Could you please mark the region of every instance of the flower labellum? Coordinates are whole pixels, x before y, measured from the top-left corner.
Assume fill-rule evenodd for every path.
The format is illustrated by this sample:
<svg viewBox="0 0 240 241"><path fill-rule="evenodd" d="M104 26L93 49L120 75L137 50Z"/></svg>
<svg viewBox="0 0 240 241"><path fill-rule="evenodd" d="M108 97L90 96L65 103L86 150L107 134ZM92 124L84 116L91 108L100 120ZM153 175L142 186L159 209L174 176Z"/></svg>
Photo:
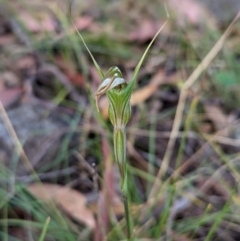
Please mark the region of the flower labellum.
<svg viewBox="0 0 240 241"><path fill-rule="evenodd" d="M95 93L96 99L96 105L99 112L98 104L98 100L100 97L102 95L115 88L116 89L120 91L122 87L126 85L128 83L122 78L122 74L118 67L111 67L105 76L106 77L101 84L98 89L96 95Z"/></svg>

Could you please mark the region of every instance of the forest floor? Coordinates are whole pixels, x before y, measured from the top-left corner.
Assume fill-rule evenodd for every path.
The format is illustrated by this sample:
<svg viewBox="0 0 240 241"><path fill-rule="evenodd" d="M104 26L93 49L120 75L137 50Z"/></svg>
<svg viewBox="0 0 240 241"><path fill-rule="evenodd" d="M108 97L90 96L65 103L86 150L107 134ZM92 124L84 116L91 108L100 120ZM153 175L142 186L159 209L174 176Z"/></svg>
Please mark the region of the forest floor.
<svg viewBox="0 0 240 241"><path fill-rule="evenodd" d="M112 136L113 128L108 119L108 103L106 95L99 98L99 113L95 105L94 95L102 81L75 28L80 32L94 57L105 74L111 66L118 66L127 82L131 81L134 70L148 45L160 27L168 21L151 48L138 75L137 82L131 99L132 115L127 128L127 153L128 191L133 234L132 241L240 241L240 195L239 191L240 171L240 23L240 2L236 0L226 1L168 0L165 5L162 0L118 1L95 0L70 2L61 0L26 1L0 0L0 241L81 241L126 240L126 223L119 181L119 173L114 156Z"/></svg>

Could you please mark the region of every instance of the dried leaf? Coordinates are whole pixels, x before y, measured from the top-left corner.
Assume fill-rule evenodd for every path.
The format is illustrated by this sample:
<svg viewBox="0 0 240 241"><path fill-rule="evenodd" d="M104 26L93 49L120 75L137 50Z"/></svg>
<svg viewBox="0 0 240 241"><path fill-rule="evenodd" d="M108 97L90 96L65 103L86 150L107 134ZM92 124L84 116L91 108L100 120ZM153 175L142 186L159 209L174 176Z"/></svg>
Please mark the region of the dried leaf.
<svg viewBox="0 0 240 241"><path fill-rule="evenodd" d="M43 12L39 13L38 14L37 18L33 17L33 16L26 12L22 11L19 15L20 20L21 20L27 29L31 32L35 33L44 31L51 32L55 31L55 24L53 20L50 15Z"/></svg>
<svg viewBox="0 0 240 241"><path fill-rule="evenodd" d="M84 82L83 76L80 74L74 71L68 70L65 73L67 77L68 77L71 82L72 83L77 86L82 86Z"/></svg>
<svg viewBox="0 0 240 241"><path fill-rule="evenodd" d="M6 71L2 74L2 78L5 86L10 87L19 87L21 83L20 78L14 73L10 71Z"/></svg>
<svg viewBox="0 0 240 241"><path fill-rule="evenodd" d="M208 117L213 123L216 130L218 131L222 129L227 126L228 122L228 116L225 115L222 111L219 106L211 104L207 104L204 106L206 113L206 114ZM226 135L228 134L226 133L225 133Z"/></svg>
<svg viewBox="0 0 240 241"><path fill-rule="evenodd" d="M159 72L155 74L149 84L138 90L133 93L132 97L130 102L132 106L139 104L147 100L154 92L158 90L158 87L159 85L167 82L166 79L167 79L164 72L163 71L159 71Z"/></svg>
<svg viewBox="0 0 240 241"><path fill-rule="evenodd" d="M135 41L144 42L150 39L152 39L156 32L156 28L157 29L154 23L154 22L149 19L143 19L145 20L141 21L141 26L135 31L131 33L129 38L131 41Z"/></svg>
<svg viewBox="0 0 240 241"><path fill-rule="evenodd" d="M140 25L133 31L129 34L128 40L131 41L138 41L139 43L143 43L147 41L152 39L158 30L162 23L159 24L158 22L156 25L156 21L149 19L143 19L140 21ZM163 30L165 33L169 31L168 26L166 26Z"/></svg>
<svg viewBox="0 0 240 241"><path fill-rule="evenodd" d="M5 89L1 90L0 88L0 100L5 108L7 108L17 102L20 98L23 92L22 88L11 88L9 89Z"/></svg>
<svg viewBox="0 0 240 241"><path fill-rule="evenodd" d="M44 184L32 184L28 186L28 190L40 199L47 202L52 200L64 210L69 216L82 223L85 223L89 228L94 229L96 224L95 225L95 220L93 215L91 211L86 207L86 203L87 201L85 196L78 192L70 188L58 185L52 184L42 183Z"/></svg>
<svg viewBox="0 0 240 241"><path fill-rule="evenodd" d="M180 1L176 0L169 0L168 3L168 7L169 5L170 9L175 16L177 21L175 22L181 26L185 26L187 22L188 23L195 25L199 25L205 21L207 21L208 26L214 27L215 29L216 22L215 24L215 20L212 16L207 10L202 3L194 0L184 0Z"/></svg>
<svg viewBox="0 0 240 241"><path fill-rule="evenodd" d="M19 16L20 19L24 24L27 29L32 32L38 32L40 29L39 23L29 14L25 12L21 12Z"/></svg>
<svg viewBox="0 0 240 241"><path fill-rule="evenodd" d="M89 16L83 16L79 18L75 21L75 24L78 30L82 30L88 27L92 24L93 20L93 18Z"/></svg>
<svg viewBox="0 0 240 241"><path fill-rule="evenodd" d="M0 35L0 46L9 45L13 43L15 39L15 37L13 35L9 34L3 34L5 35Z"/></svg>
<svg viewBox="0 0 240 241"><path fill-rule="evenodd" d="M55 58L55 62L68 78L71 83L77 86L82 86L84 82L83 76L79 73L67 62L66 61L62 56L58 56Z"/></svg>

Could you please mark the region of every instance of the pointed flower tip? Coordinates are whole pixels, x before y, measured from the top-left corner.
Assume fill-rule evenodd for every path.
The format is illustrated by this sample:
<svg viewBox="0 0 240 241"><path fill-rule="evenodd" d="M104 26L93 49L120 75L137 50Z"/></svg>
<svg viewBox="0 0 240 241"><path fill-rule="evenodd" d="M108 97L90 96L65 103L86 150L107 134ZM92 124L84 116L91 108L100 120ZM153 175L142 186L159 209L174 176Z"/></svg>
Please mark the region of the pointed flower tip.
<svg viewBox="0 0 240 241"><path fill-rule="evenodd" d="M100 112L98 102L99 97L97 96L95 96L96 107L98 112Z"/></svg>
<svg viewBox="0 0 240 241"><path fill-rule="evenodd" d="M101 84L98 89L96 95L95 93L96 102L96 106L98 111L99 111L98 100L101 96L102 95L108 93L106 92L112 89L124 85L128 83L122 78L122 74L119 68L114 66L109 69L105 76L106 77Z"/></svg>

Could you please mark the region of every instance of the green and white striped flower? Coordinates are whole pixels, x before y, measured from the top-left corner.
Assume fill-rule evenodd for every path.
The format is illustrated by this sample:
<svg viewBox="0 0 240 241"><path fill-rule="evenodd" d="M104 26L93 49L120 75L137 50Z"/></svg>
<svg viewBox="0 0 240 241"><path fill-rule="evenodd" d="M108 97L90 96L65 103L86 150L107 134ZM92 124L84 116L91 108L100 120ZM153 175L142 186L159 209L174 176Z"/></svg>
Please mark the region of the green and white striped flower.
<svg viewBox="0 0 240 241"><path fill-rule="evenodd" d="M146 49L134 71L132 79L128 82L124 79L121 72L118 67L111 67L105 75L97 63L87 46L84 40L81 35L75 27L84 45L89 53L96 68L98 72L99 76L102 81L95 95L96 99L96 105L98 110L98 100L100 96L106 94L109 101L109 106L108 110L109 118L114 128L114 150L115 158L119 168L121 180L121 186L124 203L127 224L128 234L128 240L132 240L132 234L130 221L130 217L128 208L127 191L127 176L126 153L126 126L130 120L131 114L131 109L130 100L134 87L139 71L144 60L151 46L158 35L167 23L167 20L156 34Z"/></svg>
<svg viewBox="0 0 240 241"><path fill-rule="evenodd" d="M163 25L158 31L146 49L134 71L132 79L128 82L124 79L121 72L118 67L111 67L105 75L88 48L83 38L76 28L76 30L80 37L83 43L91 57L94 64L98 72L99 76L102 81L95 95L96 97L96 105L98 110L98 100L100 96L105 94L108 98L109 102L109 108L108 110L109 118L114 128L114 147L115 157L118 164L122 180L121 183L122 190L124 187L126 168L126 139L125 128L131 116L131 111L130 100L139 71L146 56L151 46L158 35L167 23L167 20Z"/></svg>

